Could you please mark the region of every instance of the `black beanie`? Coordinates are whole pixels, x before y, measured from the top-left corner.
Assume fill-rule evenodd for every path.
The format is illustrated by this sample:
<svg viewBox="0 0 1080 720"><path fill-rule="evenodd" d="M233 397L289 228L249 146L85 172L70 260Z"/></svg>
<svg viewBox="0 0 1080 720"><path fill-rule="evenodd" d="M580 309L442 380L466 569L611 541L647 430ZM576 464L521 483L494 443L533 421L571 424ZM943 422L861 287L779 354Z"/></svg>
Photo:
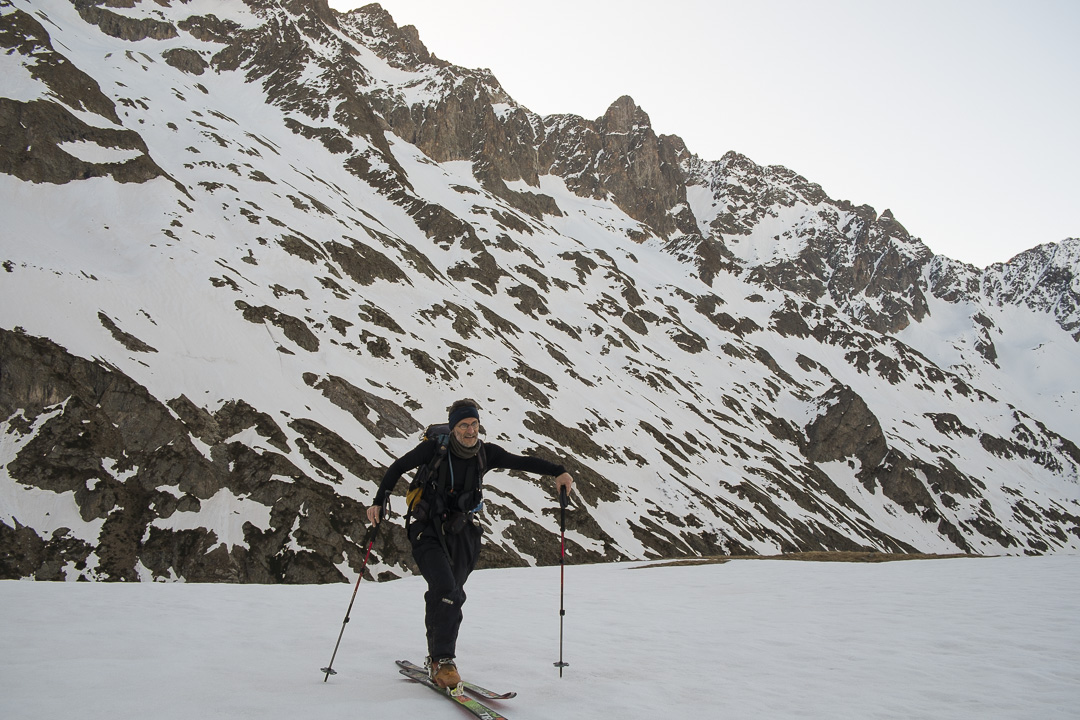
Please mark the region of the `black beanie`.
<svg viewBox="0 0 1080 720"><path fill-rule="evenodd" d="M450 429L453 429L458 423L467 418L475 418L479 421L479 413L477 408L473 406L461 406L450 412L448 420Z"/></svg>

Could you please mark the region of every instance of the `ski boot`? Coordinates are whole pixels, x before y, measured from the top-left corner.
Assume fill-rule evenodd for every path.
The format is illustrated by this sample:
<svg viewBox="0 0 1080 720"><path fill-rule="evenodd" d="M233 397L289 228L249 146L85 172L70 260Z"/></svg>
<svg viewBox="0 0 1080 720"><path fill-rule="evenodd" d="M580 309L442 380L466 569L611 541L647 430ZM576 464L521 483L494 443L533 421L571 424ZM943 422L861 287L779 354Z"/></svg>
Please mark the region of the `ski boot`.
<svg viewBox="0 0 1080 720"><path fill-rule="evenodd" d="M425 663L429 676L436 685L446 690L452 695L460 695L463 691L462 681L453 658L446 658L439 660L434 660L428 656Z"/></svg>

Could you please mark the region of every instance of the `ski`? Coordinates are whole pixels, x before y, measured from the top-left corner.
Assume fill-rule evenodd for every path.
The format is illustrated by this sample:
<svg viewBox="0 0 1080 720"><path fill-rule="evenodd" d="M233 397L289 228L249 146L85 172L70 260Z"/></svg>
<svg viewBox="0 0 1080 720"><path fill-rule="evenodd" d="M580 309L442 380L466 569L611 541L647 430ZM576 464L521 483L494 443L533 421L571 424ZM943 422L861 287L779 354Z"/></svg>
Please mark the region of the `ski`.
<svg viewBox="0 0 1080 720"><path fill-rule="evenodd" d="M447 690L436 685L425 672L405 667L400 667L399 672L411 680L422 684L430 688L442 696L454 702L482 720L508 720L503 715L463 693L459 695L453 695Z"/></svg>
<svg viewBox="0 0 1080 720"><path fill-rule="evenodd" d="M485 699L496 700L507 700L516 697L517 693L513 691L502 693L495 692L473 683L464 680L462 686L473 694ZM400 660L395 662L400 668L418 671L426 674L426 670L422 667L406 660Z"/></svg>

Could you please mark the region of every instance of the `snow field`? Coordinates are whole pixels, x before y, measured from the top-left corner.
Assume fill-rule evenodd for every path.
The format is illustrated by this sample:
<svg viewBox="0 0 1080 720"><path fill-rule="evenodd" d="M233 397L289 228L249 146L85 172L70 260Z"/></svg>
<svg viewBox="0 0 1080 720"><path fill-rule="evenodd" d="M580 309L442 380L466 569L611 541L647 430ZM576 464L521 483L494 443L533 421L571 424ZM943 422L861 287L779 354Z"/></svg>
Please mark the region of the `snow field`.
<svg viewBox="0 0 1080 720"><path fill-rule="evenodd" d="M823 719L850 718L1073 718L1080 699L1080 626L1075 621L1075 598L1080 590L1080 557L950 559L872 564L760 561L669 567L632 564L566 566L564 678L558 677L559 567L479 571L471 579L458 655L465 676L497 690L517 689L519 697L497 705L511 720L678 716ZM460 711L396 675L393 659L423 659L422 579L409 578L387 583L362 582L328 683L319 669L328 664L352 590L352 585L292 586L0 582L0 716L16 720L47 717L111 718L256 718L457 717Z"/></svg>

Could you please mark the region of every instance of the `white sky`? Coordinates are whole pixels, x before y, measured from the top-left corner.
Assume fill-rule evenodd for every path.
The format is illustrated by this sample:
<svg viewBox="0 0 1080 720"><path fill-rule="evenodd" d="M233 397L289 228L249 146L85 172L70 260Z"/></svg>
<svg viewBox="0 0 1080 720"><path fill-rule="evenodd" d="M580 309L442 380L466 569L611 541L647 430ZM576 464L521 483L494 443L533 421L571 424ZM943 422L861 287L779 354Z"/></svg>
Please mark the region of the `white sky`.
<svg viewBox="0 0 1080 720"><path fill-rule="evenodd" d="M1080 3L1075 0L755 0L667 0L661 3L626 0L548 0L541 4L498 0L382 0L398 25L416 25L423 43L440 58L462 66L489 68L516 101L540 114L569 113L598 118L617 97L629 94L650 116L656 132L682 136L691 151L711 161L734 149L760 164L781 164L822 185L831 197L893 210L898 220L936 252L984 267L1042 243L1080 236L1080 147L1075 133L1080 110ZM343 11L367 3L354 0L330 0L330 6Z"/></svg>

